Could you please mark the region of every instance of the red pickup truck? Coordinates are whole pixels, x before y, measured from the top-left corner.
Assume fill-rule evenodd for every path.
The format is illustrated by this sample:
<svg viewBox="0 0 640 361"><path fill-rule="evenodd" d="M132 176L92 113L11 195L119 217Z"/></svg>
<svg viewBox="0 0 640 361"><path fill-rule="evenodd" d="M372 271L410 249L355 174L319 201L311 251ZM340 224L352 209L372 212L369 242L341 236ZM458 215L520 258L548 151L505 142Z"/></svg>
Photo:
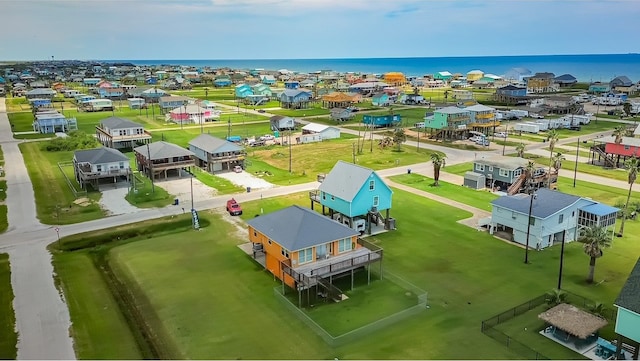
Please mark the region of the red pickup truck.
<svg viewBox="0 0 640 361"><path fill-rule="evenodd" d="M234 216L237 215L241 215L242 213L242 209L239 203L237 203L235 199L231 197L231 199L227 201L226 208L230 215Z"/></svg>

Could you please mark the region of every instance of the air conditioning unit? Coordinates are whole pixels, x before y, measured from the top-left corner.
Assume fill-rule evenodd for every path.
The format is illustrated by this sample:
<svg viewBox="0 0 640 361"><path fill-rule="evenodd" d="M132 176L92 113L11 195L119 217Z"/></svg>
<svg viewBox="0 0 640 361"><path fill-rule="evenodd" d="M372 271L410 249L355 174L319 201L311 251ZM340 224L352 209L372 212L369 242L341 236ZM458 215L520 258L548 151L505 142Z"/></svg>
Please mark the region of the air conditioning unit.
<svg viewBox="0 0 640 361"><path fill-rule="evenodd" d="M371 211L369 212L373 213L377 213L378 211L376 206L372 206L371 209Z"/></svg>

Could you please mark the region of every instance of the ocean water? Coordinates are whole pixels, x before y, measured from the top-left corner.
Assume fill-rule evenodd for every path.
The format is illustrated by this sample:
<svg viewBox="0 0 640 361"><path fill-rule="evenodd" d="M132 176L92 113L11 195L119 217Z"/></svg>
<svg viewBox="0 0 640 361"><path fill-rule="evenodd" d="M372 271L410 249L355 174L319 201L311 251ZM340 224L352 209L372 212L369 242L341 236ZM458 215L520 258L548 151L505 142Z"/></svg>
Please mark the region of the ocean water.
<svg viewBox="0 0 640 361"><path fill-rule="evenodd" d="M218 68L227 67L235 69L253 69L260 68L270 70L285 69L304 73L322 70L331 70L341 72L373 73L400 72L410 76L420 76L441 71L465 74L473 69L501 76L513 68L519 67L529 69L532 73L541 72L550 72L556 75L571 74L581 82L599 81L606 82L618 76L625 75L635 82L640 81L640 54L631 54L555 55L503 56L461 57L425 57L403 58L355 58L333 59L276 59L234 60L104 60L110 62L128 62L138 65L177 65Z"/></svg>

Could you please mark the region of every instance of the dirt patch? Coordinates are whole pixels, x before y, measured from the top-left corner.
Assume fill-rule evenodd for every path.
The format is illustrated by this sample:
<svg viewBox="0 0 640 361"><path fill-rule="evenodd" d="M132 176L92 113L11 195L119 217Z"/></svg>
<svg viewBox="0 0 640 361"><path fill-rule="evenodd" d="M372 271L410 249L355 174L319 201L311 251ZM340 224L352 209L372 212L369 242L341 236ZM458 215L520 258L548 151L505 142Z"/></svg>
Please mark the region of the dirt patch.
<svg viewBox="0 0 640 361"><path fill-rule="evenodd" d="M223 220L229 223L234 226L234 233L239 239L244 240L248 240L248 232L246 223L239 217L235 216L231 216L229 213L224 210L215 210L214 212L220 215Z"/></svg>
<svg viewBox="0 0 640 361"><path fill-rule="evenodd" d="M73 203L79 206L84 207L88 206L92 204L92 202L89 198L83 197L81 198L79 198L73 201Z"/></svg>

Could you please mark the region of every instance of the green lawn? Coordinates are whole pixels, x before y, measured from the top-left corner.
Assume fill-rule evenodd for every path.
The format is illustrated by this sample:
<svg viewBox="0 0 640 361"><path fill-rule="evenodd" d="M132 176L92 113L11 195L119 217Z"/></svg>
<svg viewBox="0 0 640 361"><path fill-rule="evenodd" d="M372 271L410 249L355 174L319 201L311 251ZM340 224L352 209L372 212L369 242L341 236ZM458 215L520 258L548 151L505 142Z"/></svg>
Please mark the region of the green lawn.
<svg viewBox="0 0 640 361"><path fill-rule="evenodd" d="M224 178L217 176L205 171L198 167L195 167L195 177L201 182L206 185L215 189L218 194L231 194L240 192L244 191L244 187L239 186L234 184L230 181Z"/></svg>
<svg viewBox="0 0 640 361"><path fill-rule="evenodd" d="M266 178L269 182L282 185L308 182L316 180L317 174L329 172L338 160L353 162L353 150L356 143L355 139L341 139L315 143L297 145L291 146L292 175L289 174L289 147L283 146L275 146L260 150L250 151L249 156L250 164L246 171L262 174L266 171L272 173ZM432 151L425 149L418 150L414 147L402 145L401 152L397 152L395 147L380 149L374 141L373 148L370 142L365 142L363 152L355 156L356 164L376 170L419 163L429 161Z"/></svg>
<svg viewBox="0 0 640 361"><path fill-rule="evenodd" d="M484 190L476 190L458 185L453 184L440 180L438 188L433 186L434 179L415 174L405 174L391 177L393 181L410 186L417 189L440 196L490 212L491 210L490 202L499 196Z"/></svg>
<svg viewBox="0 0 640 361"><path fill-rule="evenodd" d="M96 192L89 192L86 196L89 204L83 206L74 203L76 198L66 182L63 174L58 167L57 162L70 162L73 158L73 152L49 152L40 150L41 142L23 143L19 145L34 189L38 219L45 224L66 224L77 223L101 218L107 216L98 203L102 193Z"/></svg>
<svg viewBox="0 0 640 361"><path fill-rule="evenodd" d="M15 359L17 355L17 334L15 330L15 316L13 306L13 302L14 296L11 285L11 274L8 254L4 253L0 253L0 359Z"/></svg>
<svg viewBox="0 0 640 361"><path fill-rule="evenodd" d="M240 136L244 138L253 136L258 137L265 134L272 134L269 123L262 122L257 124L241 123L232 123L230 130L228 126L219 126L204 128L202 132L220 138L226 138L228 134ZM200 127L190 128L186 128L182 130L178 127L177 129L167 130L152 130L153 142L162 140L176 144L183 147L187 147L189 142L202 133Z"/></svg>

